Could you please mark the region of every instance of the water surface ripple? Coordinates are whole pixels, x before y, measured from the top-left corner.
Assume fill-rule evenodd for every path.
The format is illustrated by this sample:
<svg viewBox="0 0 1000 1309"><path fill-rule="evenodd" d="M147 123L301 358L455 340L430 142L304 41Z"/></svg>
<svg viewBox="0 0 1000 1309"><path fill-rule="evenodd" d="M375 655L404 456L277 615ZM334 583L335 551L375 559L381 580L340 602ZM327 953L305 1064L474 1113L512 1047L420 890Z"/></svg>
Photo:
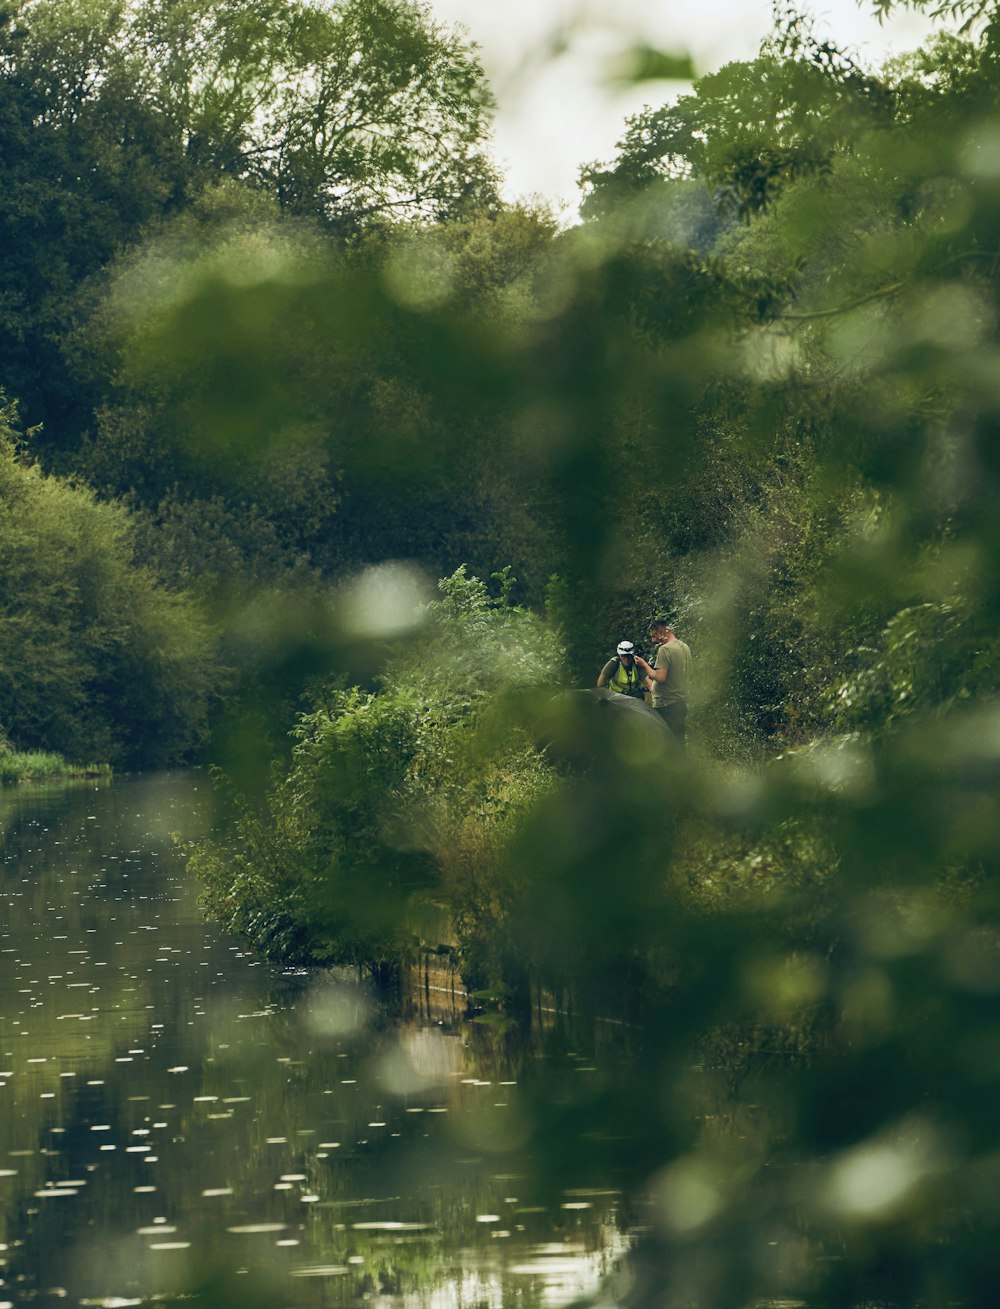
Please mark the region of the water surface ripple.
<svg viewBox="0 0 1000 1309"><path fill-rule="evenodd" d="M207 832L213 820L209 782L199 773L178 773L61 788L18 788L0 795L2 929L0 933L0 1309L28 1304L125 1306L194 1298L216 1306L340 1306L376 1299L385 1305L494 1307L565 1304L593 1286L623 1243L614 1226L614 1189L602 1185L541 1205L530 1202L508 1160L528 1130L518 1113L516 1072L484 1062L461 1023L427 1013L403 1020L384 1011L347 980L264 964L202 919L185 865L185 842Z"/></svg>

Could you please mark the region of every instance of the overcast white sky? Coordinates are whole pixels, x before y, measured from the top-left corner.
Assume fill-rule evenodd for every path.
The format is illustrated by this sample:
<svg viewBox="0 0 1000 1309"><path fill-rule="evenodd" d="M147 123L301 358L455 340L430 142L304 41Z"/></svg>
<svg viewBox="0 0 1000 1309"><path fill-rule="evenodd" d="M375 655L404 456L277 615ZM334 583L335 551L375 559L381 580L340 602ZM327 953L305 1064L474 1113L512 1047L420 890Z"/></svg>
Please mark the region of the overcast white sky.
<svg viewBox="0 0 1000 1309"><path fill-rule="evenodd" d="M505 172L509 198L538 195L573 214L577 203L576 177L581 163L612 157L626 117L648 103L661 104L690 88L677 83L647 83L623 92L608 85L608 72L615 58L639 39L665 50L690 52L698 73L710 72L733 60L753 58L763 37L771 30L771 0L430 0L431 10L443 23L461 25L477 45L498 101L494 154ZM924 16L900 10L882 27L871 15L867 0L860 9L853 0L802 0L816 17L818 34L838 41L871 65L915 47L934 26Z"/></svg>

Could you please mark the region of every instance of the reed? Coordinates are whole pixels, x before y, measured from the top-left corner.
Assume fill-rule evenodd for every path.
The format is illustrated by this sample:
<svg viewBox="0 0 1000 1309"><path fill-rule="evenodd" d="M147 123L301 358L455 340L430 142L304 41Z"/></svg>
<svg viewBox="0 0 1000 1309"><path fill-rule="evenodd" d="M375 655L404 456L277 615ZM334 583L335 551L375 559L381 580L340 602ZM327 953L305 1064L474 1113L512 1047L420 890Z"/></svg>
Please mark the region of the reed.
<svg viewBox="0 0 1000 1309"><path fill-rule="evenodd" d="M82 765L69 763L59 754L39 751L31 752L7 751L0 754L0 785L13 786L22 782L93 776L109 776L111 771L110 765L93 763Z"/></svg>

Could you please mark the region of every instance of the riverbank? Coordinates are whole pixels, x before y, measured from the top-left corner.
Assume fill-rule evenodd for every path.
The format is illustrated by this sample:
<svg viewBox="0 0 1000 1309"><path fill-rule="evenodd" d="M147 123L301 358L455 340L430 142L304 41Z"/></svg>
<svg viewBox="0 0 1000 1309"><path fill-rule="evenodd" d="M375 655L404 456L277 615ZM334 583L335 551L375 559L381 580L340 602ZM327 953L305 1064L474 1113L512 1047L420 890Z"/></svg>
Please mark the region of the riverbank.
<svg viewBox="0 0 1000 1309"><path fill-rule="evenodd" d="M43 752L21 752L11 751L0 754L0 786L15 786L25 782L45 781L94 777L110 778L112 774L111 765L95 763L83 765L69 763L59 754Z"/></svg>

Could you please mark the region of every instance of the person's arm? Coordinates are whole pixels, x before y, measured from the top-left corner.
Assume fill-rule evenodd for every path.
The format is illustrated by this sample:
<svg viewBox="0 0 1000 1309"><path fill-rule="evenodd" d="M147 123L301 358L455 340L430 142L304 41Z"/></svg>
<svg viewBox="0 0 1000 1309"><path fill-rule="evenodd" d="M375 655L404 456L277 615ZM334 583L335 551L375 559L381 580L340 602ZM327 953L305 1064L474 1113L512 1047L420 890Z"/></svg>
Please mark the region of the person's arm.
<svg viewBox="0 0 1000 1309"><path fill-rule="evenodd" d="M614 671L614 660L610 660L604 667L599 675L596 685L599 689L607 686L609 677Z"/></svg>
<svg viewBox="0 0 1000 1309"><path fill-rule="evenodd" d="M636 654L635 659L636 663L642 668L647 678L654 682L661 684L667 682L667 667L656 668L652 666L644 659Z"/></svg>

